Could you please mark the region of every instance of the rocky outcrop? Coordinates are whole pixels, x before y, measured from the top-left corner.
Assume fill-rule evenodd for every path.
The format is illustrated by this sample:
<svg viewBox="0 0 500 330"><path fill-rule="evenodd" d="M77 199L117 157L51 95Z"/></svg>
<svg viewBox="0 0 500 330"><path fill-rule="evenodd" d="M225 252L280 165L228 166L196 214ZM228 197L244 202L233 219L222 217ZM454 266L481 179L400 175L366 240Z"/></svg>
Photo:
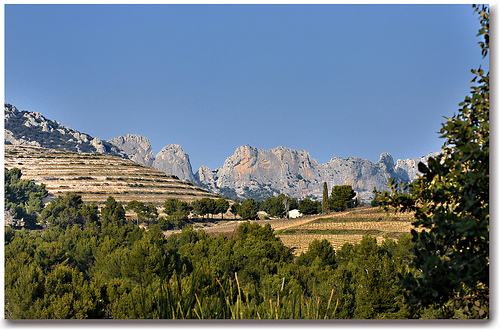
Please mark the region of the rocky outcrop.
<svg viewBox="0 0 500 330"><path fill-rule="evenodd" d="M170 144L162 149L156 156L152 164L155 169L162 171L168 174L172 174L176 176L182 180L186 180L192 182L196 182L189 159L189 156L182 150L181 146L174 144Z"/></svg>
<svg viewBox="0 0 500 330"><path fill-rule="evenodd" d="M217 186L215 180L215 176L213 172L206 166L202 166L197 172L195 176L196 181L201 182L202 182L207 189L212 190L217 190Z"/></svg>
<svg viewBox="0 0 500 330"><path fill-rule="evenodd" d="M407 181L415 180L418 171L413 168L420 161L426 162L428 156L413 160L400 161L395 165L392 156L386 152L381 155L379 161L375 163L356 157L350 157L346 159L335 157L325 164L320 164L305 151L297 151L282 147L269 150L260 150L247 145L238 148L232 156L227 159L222 167L212 171L205 167L200 168L196 176L200 183L215 192L224 194L231 190L239 198L265 198L283 193L294 198L301 199L306 197L321 199L323 190L323 182L327 182L329 189L336 185L351 185L363 201L368 202L373 198L373 187L383 191L387 185L389 178L397 178Z"/></svg>
<svg viewBox="0 0 500 330"><path fill-rule="evenodd" d="M411 181L415 180L420 172L418 170L418 164L421 162L427 165L428 157L435 157L440 153L434 152L426 156L421 157L417 159L413 159L397 160L395 168L396 174L397 172L397 177L404 181Z"/></svg>
<svg viewBox="0 0 500 330"><path fill-rule="evenodd" d="M94 138L89 135L70 128L66 127L55 121L47 119L38 112L23 111L19 111L15 106L5 103L4 108L5 127L4 134L4 140L6 144L11 144L18 145L22 144L76 152L93 152L109 154L122 157L127 158L126 154L113 145L98 138Z"/></svg>
<svg viewBox="0 0 500 330"><path fill-rule="evenodd" d="M14 137L14 135L10 130L4 129L4 142L5 144L16 145L23 145L40 146L40 143L37 141L28 140L23 137L17 137L19 138Z"/></svg>
<svg viewBox="0 0 500 330"><path fill-rule="evenodd" d="M182 149L181 146L174 144L169 145L165 147L154 157L152 148L148 138L137 135L128 134L128 135L116 137L108 141L110 143L124 151L132 161L148 166L152 167L163 172L177 176L180 180L186 180L192 182L197 182L192 170L189 157Z"/></svg>
<svg viewBox="0 0 500 330"><path fill-rule="evenodd" d="M150 143L148 138L139 135L130 134L123 136L117 137L107 141L124 151L132 161L141 164L148 166L152 166L154 161L153 150Z"/></svg>

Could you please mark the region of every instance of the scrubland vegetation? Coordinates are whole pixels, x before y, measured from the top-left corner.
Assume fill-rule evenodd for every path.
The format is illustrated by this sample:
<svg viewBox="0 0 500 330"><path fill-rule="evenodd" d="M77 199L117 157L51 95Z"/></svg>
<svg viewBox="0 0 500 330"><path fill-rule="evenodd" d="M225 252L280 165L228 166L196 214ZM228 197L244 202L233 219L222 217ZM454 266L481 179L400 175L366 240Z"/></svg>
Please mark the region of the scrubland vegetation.
<svg viewBox="0 0 500 330"><path fill-rule="evenodd" d="M270 225L263 226L246 222L239 226L232 237L222 235L210 236L202 230L194 231L191 226L185 226L180 234L173 234L166 238L158 225L150 225L147 230L124 220L125 211L121 204L110 198L98 216L75 195L68 195L55 201L42 211L40 218L47 220L48 226L43 230L15 230L6 226L5 237L5 318L355 318L407 318L413 316L413 310L404 300L404 292L397 284L397 274L406 271L412 243L408 234L396 242L388 238L379 246L375 239L366 234L359 244L346 244L336 252L327 240L312 242L307 252L296 258L275 234Z"/></svg>

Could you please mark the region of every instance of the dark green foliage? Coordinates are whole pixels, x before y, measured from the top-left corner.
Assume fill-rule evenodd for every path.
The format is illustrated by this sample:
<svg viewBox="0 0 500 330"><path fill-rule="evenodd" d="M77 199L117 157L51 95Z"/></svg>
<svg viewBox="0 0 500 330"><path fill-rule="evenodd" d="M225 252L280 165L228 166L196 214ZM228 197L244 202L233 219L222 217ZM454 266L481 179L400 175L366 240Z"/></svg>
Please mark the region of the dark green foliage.
<svg viewBox="0 0 500 330"><path fill-rule="evenodd" d="M343 185L339 186L334 186L331 193L330 198L328 203L330 208L336 211L343 211L347 208L351 208L355 206L354 198L356 194L350 185Z"/></svg>
<svg viewBox="0 0 500 330"><path fill-rule="evenodd" d="M89 224L98 220L98 209L95 203L88 205L83 203L81 195L74 193L68 193L50 202L41 213L39 219L41 223L48 224L54 226L60 226L62 229L75 224L82 226L85 224Z"/></svg>
<svg viewBox="0 0 500 330"><path fill-rule="evenodd" d="M411 232L416 243L412 265L416 271L408 273L403 279L405 288L409 289L409 300L417 307L430 307L425 311L438 310L441 317L455 317L458 311L467 317L474 318L489 318L489 312L489 151L489 74L480 69L471 71L475 75L471 92L460 105L459 112L443 124L440 132L445 140L441 154L433 158L429 158L427 166L420 162L418 169L423 175L410 184L390 181L391 192L377 193L381 203L385 208L392 206L401 211L415 211L415 226L424 230ZM473 6L479 17L481 25L478 36L484 36L484 41L479 42L483 56L487 55L489 48L489 6Z"/></svg>
<svg viewBox="0 0 500 330"><path fill-rule="evenodd" d="M379 204L379 199L377 195L375 195L370 204L372 207L376 207L379 206L380 202Z"/></svg>
<svg viewBox="0 0 500 330"><path fill-rule="evenodd" d="M298 209L302 214L307 215L317 214L321 212L322 212L322 206L321 202L317 201L314 201L308 198L307 198L300 200L298 204Z"/></svg>
<svg viewBox="0 0 500 330"><path fill-rule="evenodd" d="M223 219L223 214L226 213L229 208L229 202L224 198L220 198L215 201L215 208L214 213L217 214L221 214Z"/></svg>
<svg viewBox="0 0 500 330"><path fill-rule="evenodd" d="M158 212L155 206L151 204L146 205L145 203L134 200L129 202L128 202L125 208L127 210L133 210L136 214L139 221L147 221L158 218Z"/></svg>
<svg viewBox="0 0 500 330"><path fill-rule="evenodd" d="M316 239L312 242L311 242L307 251L299 256L296 261L297 265L311 266L315 261L318 266L323 267L329 266L332 267L335 265L335 252L330 242L325 239L321 241Z"/></svg>
<svg viewBox="0 0 500 330"><path fill-rule="evenodd" d="M329 213L330 210L328 192L327 184L325 181L323 184L322 209L322 214L326 214Z"/></svg>
<svg viewBox="0 0 500 330"><path fill-rule="evenodd" d="M107 198L99 220L97 206L83 203L81 195L67 194L51 202L41 213L40 218L48 227L41 231L14 230L8 226L5 231L5 318L323 318L404 318L409 316L409 308L404 301L401 287L396 284L397 274L406 271L410 259L411 239L401 239L401 244L387 239L381 246L368 236L358 245L345 245L337 254L328 241L314 241L307 252L295 259L269 225L261 226L256 223L245 222L237 228L232 237L207 235L203 230L196 231L190 226L184 226L181 234L173 234L166 239L161 230L163 225L150 224L147 230L126 222L124 207L112 197ZM259 203L249 198L239 206L242 217L255 218ZM166 212L174 212L187 207L187 203L169 199L164 205ZM154 209L135 201L126 205L138 213L154 214ZM282 200L291 201L283 195ZM20 176L15 170L13 176Z"/></svg>
<svg viewBox="0 0 500 330"><path fill-rule="evenodd" d="M112 222L102 231L95 223L82 227L75 225L65 227L53 226L42 233L6 230L5 261L5 317L10 318L362 318L406 318L409 314L400 287L396 285L397 273L406 269L412 240L402 239L400 244L387 239L380 247L367 235L359 245L346 245L336 253L328 241L316 241L311 244L307 253L301 255L295 264L292 255L270 227L247 222L239 226L231 239L222 235L209 237L203 230L195 231L189 226L185 226L180 234L173 234L166 240L158 225L150 225L148 231L128 223L118 227ZM108 208L119 207L109 198Z"/></svg>
<svg viewBox="0 0 500 330"><path fill-rule="evenodd" d="M207 215L216 213L216 204L215 200L211 198L206 197L192 202L191 205L195 213L203 218Z"/></svg>
<svg viewBox="0 0 500 330"><path fill-rule="evenodd" d="M298 204L296 200L289 197L283 194L278 195L280 196L274 197L270 197L266 199L261 208L262 210L267 212L270 216L275 217L284 217L287 213L287 211L298 208Z"/></svg>
<svg viewBox="0 0 500 330"><path fill-rule="evenodd" d="M23 221L25 227L35 229L37 222L37 217L44 207L43 200L48 194L44 184L36 185L33 181L21 179L22 173L20 169L14 168L9 170L5 168L4 180L5 184L4 192L5 192L4 198L5 208L10 211L14 219L18 219Z"/></svg>
<svg viewBox="0 0 500 330"><path fill-rule="evenodd" d="M229 210L230 210L230 211L235 217L239 214L239 210L241 206L242 205L237 202L236 202L232 204Z"/></svg>
<svg viewBox="0 0 500 330"><path fill-rule="evenodd" d="M101 210L101 225L104 227L108 225L114 225L121 226L125 218L125 210L120 202L118 202L110 195L106 201L105 206Z"/></svg>
<svg viewBox="0 0 500 330"><path fill-rule="evenodd" d="M244 220L250 220L257 219L258 206L255 200L251 198L250 198L248 199L247 199L243 202L242 203L239 208L238 213L242 218Z"/></svg>
<svg viewBox="0 0 500 330"><path fill-rule="evenodd" d="M189 215L192 208L187 202L183 201L173 198L167 198L164 204L164 211L168 216L168 220L176 220L178 221L187 220Z"/></svg>

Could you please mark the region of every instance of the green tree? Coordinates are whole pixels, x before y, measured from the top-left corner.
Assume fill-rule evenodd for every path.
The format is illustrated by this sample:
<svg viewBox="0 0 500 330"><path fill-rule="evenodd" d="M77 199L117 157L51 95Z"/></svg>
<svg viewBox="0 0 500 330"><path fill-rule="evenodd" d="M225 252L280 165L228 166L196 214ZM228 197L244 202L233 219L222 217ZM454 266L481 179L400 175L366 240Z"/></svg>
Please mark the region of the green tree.
<svg viewBox="0 0 500 330"><path fill-rule="evenodd" d="M169 197L164 203L164 212L165 214L170 215L174 213L177 209L178 201L178 199L171 197Z"/></svg>
<svg viewBox="0 0 500 330"><path fill-rule="evenodd" d="M235 216L239 214L239 209L241 206L242 205L237 202L236 202L232 204L230 208L230 212L234 215L235 219L237 217Z"/></svg>
<svg viewBox="0 0 500 330"><path fill-rule="evenodd" d="M88 205L83 202L82 196L72 192L71 192L59 197L49 203L41 213L39 218L42 223L47 223L54 226L59 226L64 229L68 226L76 224L82 226L87 223L87 224L95 222L98 220L98 209L95 203Z"/></svg>
<svg viewBox="0 0 500 330"><path fill-rule="evenodd" d="M23 220L16 223L24 222L24 226L31 229L36 228L38 215L40 214L44 207L43 198L48 197L48 192L45 188L45 184L36 185L32 180L21 180L22 174L21 169L15 168L9 170L5 167L5 174L4 178L5 182L4 193L4 201L5 209L10 211L14 219Z"/></svg>
<svg viewBox="0 0 500 330"><path fill-rule="evenodd" d="M121 226L125 218L125 210L123 207L121 202L117 202L112 196L109 196L106 201L105 206L101 210L101 223L103 227L109 225L109 224Z"/></svg>
<svg viewBox="0 0 500 330"><path fill-rule="evenodd" d="M354 202L353 198L357 195L356 194L350 185L343 185L339 186L333 186L331 194L329 201L329 206L336 211L343 211L347 208L350 208L354 206Z"/></svg>
<svg viewBox="0 0 500 330"><path fill-rule="evenodd" d="M128 202L125 208L127 210L131 210L136 213L137 216L139 221L148 221L152 219L156 219L158 217L158 213L157 209L154 205L150 204L147 205L142 202L141 202L134 200L129 202Z"/></svg>
<svg viewBox="0 0 500 330"><path fill-rule="evenodd" d="M323 184L323 189L322 208L322 214L326 214L329 213L330 210L329 203L328 191L327 184L325 181Z"/></svg>
<svg viewBox="0 0 500 330"><path fill-rule="evenodd" d="M219 214L219 212L222 216L222 220L224 214L229 208L229 202L224 198L220 198L215 201L216 205L215 210L215 214Z"/></svg>
<svg viewBox="0 0 500 330"><path fill-rule="evenodd" d="M191 206L196 214L202 217L203 219L205 215L209 214L209 206L205 198L201 198L203 199L196 200L191 203Z"/></svg>
<svg viewBox="0 0 500 330"><path fill-rule="evenodd" d="M386 209L390 206L396 207L399 211L414 211L416 220L413 224L422 231L412 231L413 239L415 243L415 257L412 265L416 272L411 272L404 277L404 285L410 292L409 298L414 305L424 307L440 306L445 317L452 317L457 309L461 309L468 317L479 318L489 317L489 132L489 72L485 73L481 68L471 71L475 75L471 92L460 105L458 113L444 123L440 132L445 141L440 155L429 158L427 166L421 163L417 166L422 175L409 185L403 183L390 181L391 191L377 192L381 203ZM489 6L474 6L474 11L478 13L481 26L478 35L484 37L479 43L482 50L483 58L487 56L489 48Z"/></svg>
<svg viewBox="0 0 500 330"><path fill-rule="evenodd" d="M42 318L63 319L76 318L80 319L89 318L102 318L104 315L104 305L101 298L101 293L98 287L93 283L88 283L84 278L82 273L63 265L59 265L53 271L49 273L45 279L45 294L44 299L38 301L36 314L33 316L36 318Z"/></svg>
<svg viewBox="0 0 500 330"><path fill-rule="evenodd" d="M335 252L330 242L325 239L321 240L315 239L309 245L307 252L303 253L298 257L296 261L297 265L311 266L311 265L317 258L317 264L322 268L328 266L333 267L335 264Z"/></svg>
<svg viewBox="0 0 500 330"><path fill-rule="evenodd" d="M214 214L219 212L216 212L216 203L215 199L210 198L206 197L202 199L203 201L206 205L207 209L207 213L212 215L212 219Z"/></svg>
<svg viewBox="0 0 500 330"><path fill-rule="evenodd" d="M252 220L257 218L257 214L258 210L257 204L254 199L250 198L242 202L242 203L239 209L239 214L242 218L244 220Z"/></svg>
<svg viewBox="0 0 500 330"><path fill-rule="evenodd" d="M187 220L189 216L190 212L192 208L187 202L183 201L170 197L165 201L164 206L164 211L168 216L168 220Z"/></svg>
<svg viewBox="0 0 500 330"><path fill-rule="evenodd" d="M280 194L279 196L275 197L271 197L267 198L262 205L262 210L266 211L270 216L277 217L282 217L286 215L289 210L297 208L298 204L296 200L289 197L284 194ZM288 203L288 209L284 206Z"/></svg>
<svg viewBox="0 0 500 330"><path fill-rule="evenodd" d="M318 201L314 201L308 198L307 198L300 200L298 204L298 208L301 213L307 215L313 214L317 214L322 210L321 207L321 203Z"/></svg>

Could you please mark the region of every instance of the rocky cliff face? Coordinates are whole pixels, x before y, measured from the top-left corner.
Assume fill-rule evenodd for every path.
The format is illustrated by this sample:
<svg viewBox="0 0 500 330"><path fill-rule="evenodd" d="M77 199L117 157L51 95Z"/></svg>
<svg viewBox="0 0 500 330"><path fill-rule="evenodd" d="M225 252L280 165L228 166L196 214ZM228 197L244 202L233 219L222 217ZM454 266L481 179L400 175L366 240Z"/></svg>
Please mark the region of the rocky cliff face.
<svg viewBox="0 0 500 330"><path fill-rule="evenodd" d="M178 177L179 179L194 182L196 182L189 159L189 156L182 150L181 146L175 144L171 144L163 148L156 156L152 164L155 169L162 171L168 174L172 174Z"/></svg>
<svg viewBox="0 0 500 330"><path fill-rule="evenodd" d="M369 202L373 197L372 189L385 190L389 178L397 178L408 182L417 178L419 161L426 163L429 156L435 156L437 152L415 159L398 160L395 164L391 155L385 152L381 155L379 161L375 163L355 157L344 159L336 157L324 164L320 164L305 151L297 151L282 147L269 150L261 150L248 145L239 147L232 156L226 159L223 166L213 171L203 165L194 176L188 156L179 145L172 144L163 148L155 157L148 139L137 135L127 135L104 141L63 126L59 123L45 118L38 112L19 111L13 105L5 104L5 124L4 139L6 144L25 144L49 148L80 152L92 152L105 153L131 159L136 162L176 176L180 179L196 183L214 192L234 198L253 198L262 199L282 193L298 199L307 197L321 200L323 190L323 182L327 182L330 191L333 185L351 185L364 202Z"/></svg>
<svg viewBox="0 0 500 330"><path fill-rule="evenodd" d="M180 179L196 183L197 181L194 176L188 155L182 150L181 146L174 144L169 145L165 147L154 157L152 148L148 138L137 135L128 134L130 135L121 136L114 138L108 141L125 152L129 158L135 162L148 166L150 166L167 174L171 174L176 176Z"/></svg>
<svg viewBox="0 0 500 330"><path fill-rule="evenodd" d="M138 135L128 134L128 135L117 137L107 141L125 152L131 160L137 163L142 164L148 166L152 166L154 161L153 150L150 143L148 138Z"/></svg>
<svg viewBox="0 0 500 330"><path fill-rule="evenodd" d="M103 153L127 158L126 154L118 148L113 145L98 138L94 138L89 135L67 127L63 126L58 122L47 119L38 112L20 111L14 106L4 103L4 110L5 125L4 136L4 140L6 144L18 145L23 144L47 148L64 150L76 152L92 152Z"/></svg>
<svg viewBox="0 0 500 330"><path fill-rule="evenodd" d="M426 161L428 156L413 160L401 160L395 165L392 156L387 153L383 153L378 162L374 163L353 156L347 159L333 158L326 164L320 164L305 151L298 151L280 147L269 150L260 150L247 145L238 148L234 154L226 160L222 167L212 171L205 167L200 168L196 176L200 183L213 191L224 194L232 191L237 198L264 198L282 193L295 198L300 199L307 197L321 200L323 189L323 182L327 182L330 191L334 185L351 185L359 194L363 201L368 202L373 198L373 187L381 190L385 189L389 178L399 178L406 181L415 180L417 172L416 167L419 161Z"/></svg>
<svg viewBox="0 0 500 330"><path fill-rule="evenodd" d="M421 162L427 165L428 157L435 157L440 153L434 152L426 156L421 157L417 159L413 159L397 160L395 168L397 175L401 180L406 181L411 181L415 180L420 172L418 170L418 164Z"/></svg>

